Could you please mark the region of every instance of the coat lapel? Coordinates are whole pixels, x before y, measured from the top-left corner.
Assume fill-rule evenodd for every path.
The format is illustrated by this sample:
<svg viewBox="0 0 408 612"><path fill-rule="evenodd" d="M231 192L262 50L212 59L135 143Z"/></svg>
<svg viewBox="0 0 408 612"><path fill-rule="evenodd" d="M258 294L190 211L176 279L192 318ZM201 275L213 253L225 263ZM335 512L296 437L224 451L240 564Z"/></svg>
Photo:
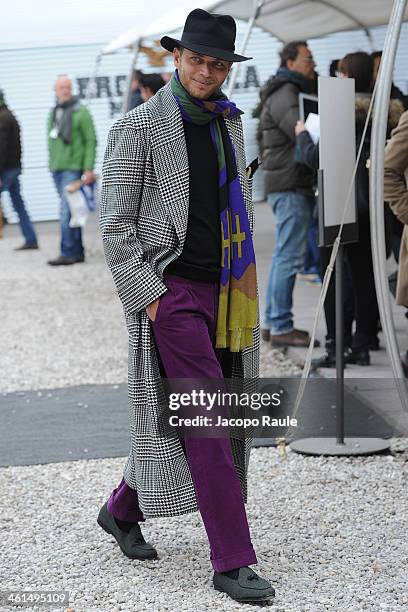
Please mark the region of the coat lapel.
<svg viewBox="0 0 408 612"><path fill-rule="evenodd" d="M151 101L151 124L152 136L151 141L153 162L162 200L172 221L181 244L184 243L187 228L189 197L189 172L188 157L182 118L178 107L168 83Z"/></svg>

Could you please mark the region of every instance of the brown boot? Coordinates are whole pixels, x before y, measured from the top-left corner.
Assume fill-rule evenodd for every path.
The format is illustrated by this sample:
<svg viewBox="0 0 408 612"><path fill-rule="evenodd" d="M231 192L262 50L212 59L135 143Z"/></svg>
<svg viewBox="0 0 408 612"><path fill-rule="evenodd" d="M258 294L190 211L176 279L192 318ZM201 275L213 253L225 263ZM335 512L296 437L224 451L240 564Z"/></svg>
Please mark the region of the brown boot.
<svg viewBox="0 0 408 612"><path fill-rule="evenodd" d="M310 343L311 339L310 335L301 330L296 329L294 328L289 332L279 335L275 335L271 334L271 345L273 348L282 347L292 346L299 347L308 347ZM320 342L316 339L314 342L314 347L320 346Z"/></svg>

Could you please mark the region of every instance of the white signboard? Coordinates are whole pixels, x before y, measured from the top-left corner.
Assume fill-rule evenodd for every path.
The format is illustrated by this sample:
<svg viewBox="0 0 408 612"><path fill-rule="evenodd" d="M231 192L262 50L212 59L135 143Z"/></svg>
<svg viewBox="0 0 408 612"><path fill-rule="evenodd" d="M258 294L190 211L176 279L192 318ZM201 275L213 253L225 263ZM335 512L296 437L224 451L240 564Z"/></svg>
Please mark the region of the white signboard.
<svg viewBox="0 0 408 612"><path fill-rule="evenodd" d="M342 218L347 199L354 168L356 152L355 123L355 83L353 78L318 77L320 129L319 152L321 174L320 187L322 198L320 205L320 218L319 235L321 244L328 246L333 243L338 231ZM343 242L355 241L357 237L355 190L353 186L346 215L343 236Z"/></svg>

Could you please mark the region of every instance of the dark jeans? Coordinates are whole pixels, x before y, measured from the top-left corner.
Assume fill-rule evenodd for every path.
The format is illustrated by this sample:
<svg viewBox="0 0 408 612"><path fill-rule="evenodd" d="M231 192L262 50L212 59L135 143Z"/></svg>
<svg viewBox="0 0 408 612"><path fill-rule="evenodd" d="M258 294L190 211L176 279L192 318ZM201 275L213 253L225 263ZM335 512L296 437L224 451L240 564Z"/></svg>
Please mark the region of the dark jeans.
<svg viewBox="0 0 408 612"><path fill-rule="evenodd" d="M267 201L276 217L275 241L266 294L266 302L264 320L265 327L269 328L274 335L280 335L288 333L294 328L292 308L293 304L293 292L297 273L303 270L309 225L315 204L315 196L308 196L298 192L288 191L287 192L269 193Z"/></svg>
<svg viewBox="0 0 408 612"><path fill-rule="evenodd" d="M61 255L67 257L76 257L85 255L82 243L82 235L81 228L70 228L69 224L71 217L69 206L65 196L64 190L67 185L81 177L82 171L65 170L67 171L58 171L52 172L53 179L60 198L60 214L61 236Z"/></svg>
<svg viewBox="0 0 408 612"><path fill-rule="evenodd" d="M307 238L307 244L305 257L304 262L304 274L320 274L320 251L318 245L318 218L313 215L311 219L308 231Z"/></svg>
<svg viewBox="0 0 408 612"><path fill-rule="evenodd" d="M1 181L0 192L4 191L8 191L14 209L18 216L21 230L25 240L26 244L33 246L37 245L37 237L32 223L26 209L21 195L19 177L21 173L21 167L9 169L4 170L0 177Z"/></svg>
<svg viewBox="0 0 408 612"><path fill-rule="evenodd" d="M230 439L227 431L225 437L193 437L185 436L183 445L195 489L198 507L207 533L211 551L211 560L214 570L220 572L257 563L255 552L252 546L239 478L234 464ZM193 281L175 276L165 276L164 281L168 290L160 299L155 320L151 325L161 362L169 379L200 379L223 380L224 376L220 361L219 351L214 349L214 342L217 320L219 283ZM109 499L107 508L119 520L134 522L143 520L143 514L139 507L137 494L122 480Z"/></svg>

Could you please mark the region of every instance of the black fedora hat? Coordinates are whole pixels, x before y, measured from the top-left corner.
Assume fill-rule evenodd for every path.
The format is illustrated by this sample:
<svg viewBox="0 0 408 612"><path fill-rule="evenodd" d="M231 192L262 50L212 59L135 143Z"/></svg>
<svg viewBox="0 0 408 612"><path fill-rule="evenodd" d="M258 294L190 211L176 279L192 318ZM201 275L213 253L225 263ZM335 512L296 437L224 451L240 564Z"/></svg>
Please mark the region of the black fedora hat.
<svg viewBox="0 0 408 612"><path fill-rule="evenodd" d="M172 52L174 48L180 46L203 55L206 55L233 62L240 62L252 59L241 55L235 54L235 47L236 27L235 20L230 15L221 15L211 14L204 10L199 8L193 10L187 17L181 39L179 40L166 36L161 38L161 45L167 50Z"/></svg>

